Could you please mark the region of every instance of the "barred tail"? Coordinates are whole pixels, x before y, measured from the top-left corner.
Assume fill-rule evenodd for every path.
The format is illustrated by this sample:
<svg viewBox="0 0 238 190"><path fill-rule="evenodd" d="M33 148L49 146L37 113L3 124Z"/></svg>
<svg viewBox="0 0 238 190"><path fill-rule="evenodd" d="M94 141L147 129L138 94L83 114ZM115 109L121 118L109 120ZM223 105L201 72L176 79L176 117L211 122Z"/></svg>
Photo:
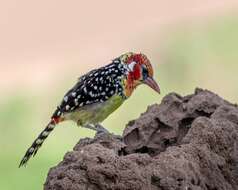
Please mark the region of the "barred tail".
<svg viewBox="0 0 238 190"><path fill-rule="evenodd" d="M23 166L27 166L26 165L28 161L31 157L32 156L34 157L38 151L38 150L41 146L50 133L52 132L56 125L57 124L60 122L60 119L54 119L54 117L46 127L35 140L31 146L26 152L24 156L19 165L19 167Z"/></svg>

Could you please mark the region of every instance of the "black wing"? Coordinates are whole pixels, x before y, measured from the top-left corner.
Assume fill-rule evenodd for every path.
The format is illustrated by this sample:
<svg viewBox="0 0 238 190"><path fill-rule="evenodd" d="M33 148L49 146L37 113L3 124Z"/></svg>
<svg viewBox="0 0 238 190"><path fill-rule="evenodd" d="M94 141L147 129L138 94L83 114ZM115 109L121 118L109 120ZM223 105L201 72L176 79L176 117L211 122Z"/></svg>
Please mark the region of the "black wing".
<svg viewBox="0 0 238 190"><path fill-rule="evenodd" d="M94 103L103 102L107 100L115 94L119 94L123 96L122 78L125 76L125 70L123 66L119 60L115 59L112 63L104 67L98 68L100 69L93 70L86 74L80 77L78 81L74 87L67 92L62 101L60 105L57 109L53 116L54 117L60 116L65 113L71 112L77 109L86 105L89 105Z"/></svg>

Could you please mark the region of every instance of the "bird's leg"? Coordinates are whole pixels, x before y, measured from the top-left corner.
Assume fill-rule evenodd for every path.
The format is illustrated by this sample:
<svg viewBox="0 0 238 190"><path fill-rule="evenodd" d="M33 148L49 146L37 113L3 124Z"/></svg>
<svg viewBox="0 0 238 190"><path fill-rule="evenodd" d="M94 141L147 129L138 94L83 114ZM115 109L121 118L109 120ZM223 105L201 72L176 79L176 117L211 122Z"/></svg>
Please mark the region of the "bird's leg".
<svg viewBox="0 0 238 190"><path fill-rule="evenodd" d="M97 132L109 133L109 131L100 124L99 123L95 125L95 127L97 130Z"/></svg>
<svg viewBox="0 0 238 190"><path fill-rule="evenodd" d="M94 125L92 124L85 124L87 125L82 125L82 127L94 130L95 131L98 133L108 133L110 132L101 125L99 124Z"/></svg>
<svg viewBox="0 0 238 190"><path fill-rule="evenodd" d="M83 128L91 129L92 130L97 131L94 125L92 124L85 124L87 125L82 125Z"/></svg>

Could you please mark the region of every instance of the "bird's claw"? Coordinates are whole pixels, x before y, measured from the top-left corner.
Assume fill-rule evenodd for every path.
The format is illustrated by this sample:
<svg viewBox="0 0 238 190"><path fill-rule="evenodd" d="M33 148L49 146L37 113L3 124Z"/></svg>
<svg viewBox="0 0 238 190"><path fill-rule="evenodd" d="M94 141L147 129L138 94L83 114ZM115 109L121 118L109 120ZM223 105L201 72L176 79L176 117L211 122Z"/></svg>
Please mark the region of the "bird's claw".
<svg viewBox="0 0 238 190"><path fill-rule="evenodd" d="M101 125L100 124L96 124L95 126L95 130L96 128L97 133L108 133L110 132Z"/></svg>

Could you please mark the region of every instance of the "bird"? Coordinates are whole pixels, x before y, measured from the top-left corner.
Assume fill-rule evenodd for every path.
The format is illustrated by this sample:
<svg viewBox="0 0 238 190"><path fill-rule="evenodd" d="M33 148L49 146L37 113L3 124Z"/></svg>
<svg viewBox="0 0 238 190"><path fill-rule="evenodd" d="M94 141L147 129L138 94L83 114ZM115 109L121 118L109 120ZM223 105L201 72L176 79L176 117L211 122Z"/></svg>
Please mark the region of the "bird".
<svg viewBox="0 0 238 190"><path fill-rule="evenodd" d="M70 120L75 122L79 126L94 130L97 132L109 133L100 123L106 119L110 114L123 104L123 102L129 98L137 87L142 84L146 84L158 93L160 93L160 87L153 77L154 77L154 73L152 65L146 55L139 53L127 52L112 60L108 65L93 70L81 76L73 87L67 92L51 117L50 122L38 136L27 150L19 165L19 167L25 166L30 158L35 156L42 144L57 125L62 122Z"/></svg>

